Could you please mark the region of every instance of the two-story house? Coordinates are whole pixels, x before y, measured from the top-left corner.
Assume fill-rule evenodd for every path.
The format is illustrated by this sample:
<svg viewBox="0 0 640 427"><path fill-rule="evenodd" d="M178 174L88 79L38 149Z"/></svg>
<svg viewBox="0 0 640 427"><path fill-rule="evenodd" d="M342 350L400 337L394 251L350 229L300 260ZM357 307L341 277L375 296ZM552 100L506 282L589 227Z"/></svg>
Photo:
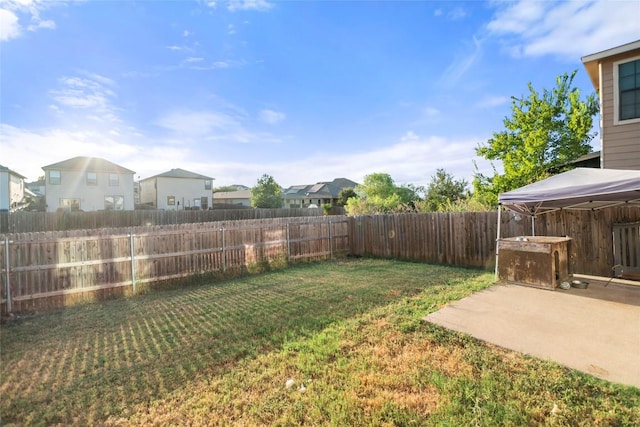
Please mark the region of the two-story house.
<svg viewBox="0 0 640 427"><path fill-rule="evenodd" d="M172 210L193 209L207 209L211 206L212 190L212 184L213 178L178 168L144 179L140 181L140 203L158 209Z"/></svg>
<svg viewBox="0 0 640 427"><path fill-rule="evenodd" d="M134 210L133 183L133 177L135 172L104 159L100 158L80 156L42 167L45 173L45 189L46 211L53 212L62 209L88 211L111 210Z"/></svg>
<svg viewBox="0 0 640 427"><path fill-rule="evenodd" d="M0 165L0 211L14 211L19 209L23 206L24 192L25 189L24 182L25 177L17 172L13 171L6 166Z"/></svg>
<svg viewBox="0 0 640 427"><path fill-rule="evenodd" d="M640 169L640 40L582 57L582 61L599 96L600 102L600 129L601 145L600 162L602 168L613 169Z"/></svg>

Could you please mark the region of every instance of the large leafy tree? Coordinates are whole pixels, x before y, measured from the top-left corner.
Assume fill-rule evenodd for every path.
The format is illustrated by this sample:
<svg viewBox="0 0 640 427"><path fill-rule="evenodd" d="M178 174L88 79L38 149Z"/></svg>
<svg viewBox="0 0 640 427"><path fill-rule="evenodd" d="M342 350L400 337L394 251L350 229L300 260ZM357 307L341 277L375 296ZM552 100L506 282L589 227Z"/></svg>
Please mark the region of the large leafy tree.
<svg viewBox="0 0 640 427"><path fill-rule="evenodd" d="M350 198L357 198L358 196L354 189L355 188L348 187L347 188L343 188L340 192L338 196L337 204L340 206L345 206Z"/></svg>
<svg viewBox="0 0 640 427"><path fill-rule="evenodd" d="M353 197L349 198L345 207L349 215L372 214L397 211L419 198L418 192L421 188L410 185L406 186L397 186L391 176L385 173L375 173L365 176L363 182L354 189L358 197Z"/></svg>
<svg viewBox="0 0 640 427"><path fill-rule="evenodd" d="M451 204L468 196L467 185L467 181L463 179L457 180L443 169L437 169L436 174L432 177L430 182L427 187L425 205L427 211L441 211Z"/></svg>
<svg viewBox="0 0 640 427"><path fill-rule="evenodd" d="M595 93L581 100L579 89L572 86L577 70L570 74L566 73L556 78L556 87L551 90L543 89L542 93L538 93L529 82L529 95L522 98L512 97L512 116L504 119L505 129L496 133L484 144L480 144L476 150L477 154L489 160L502 160L504 173L500 174L494 169L494 176L486 176L477 172L474 179L474 189L479 198L496 205L498 194L547 178L553 171L560 171L565 164L591 151L590 142L596 134L592 132L593 117L599 109Z"/></svg>
<svg viewBox="0 0 640 427"><path fill-rule="evenodd" d="M273 177L265 173L262 177L257 180L257 185L251 188L251 205L255 208L282 208L283 204L282 190L280 186Z"/></svg>

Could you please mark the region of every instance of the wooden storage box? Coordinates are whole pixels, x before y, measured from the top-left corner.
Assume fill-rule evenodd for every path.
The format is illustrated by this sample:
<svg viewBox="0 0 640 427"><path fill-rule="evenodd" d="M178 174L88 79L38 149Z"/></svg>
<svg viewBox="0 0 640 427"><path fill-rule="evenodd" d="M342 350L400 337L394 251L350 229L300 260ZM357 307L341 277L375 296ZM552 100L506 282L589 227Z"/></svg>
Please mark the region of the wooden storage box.
<svg viewBox="0 0 640 427"><path fill-rule="evenodd" d="M498 240L498 277L500 281L554 290L563 281L569 281L571 275L569 259L570 255L570 244L571 238L565 237L537 236L523 236L502 239Z"/></svg>

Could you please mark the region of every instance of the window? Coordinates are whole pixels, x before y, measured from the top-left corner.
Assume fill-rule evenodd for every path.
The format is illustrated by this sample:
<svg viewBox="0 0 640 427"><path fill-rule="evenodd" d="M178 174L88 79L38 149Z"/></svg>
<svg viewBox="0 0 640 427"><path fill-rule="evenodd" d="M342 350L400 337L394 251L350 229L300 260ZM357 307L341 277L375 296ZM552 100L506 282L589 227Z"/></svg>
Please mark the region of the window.
<svg viewBox="0 0 640 427"><path fill-rule="evenodd" d="M124 196L105 196L104 203L105 201L105 210L124 210Z"/></svg>
<svg viewBox="0 0 640 427"><path fill-rule="evenodd" d="M69 198L69 199L62 198L59 202L59 209L74 211L79 211L80 209L80 200L78 199Z"/></svg>
<svg viewBox="0 0 640 427"><path fill-rule="evenodd" d="M173 206L174 204L175 206L175 196L168 196L167 199L167 205Z"/></svg>
<svg viewBox="0 0 640 427"><path fill-rule="evenodd" d="M86 184L89 186L93 186L97 185L97 173L95 172L87 172L86 177Z"/></svg>
<svg viewBox="0 0 640 427"><path fill-rule="evenodd" d="M193 202L194 202L194 208L200 208L201 204L201 199L199 198L195 198Z"/></svg>
<svg viewBox="0 0 640 427"><path fill-rule="evenodd" d="M614 124L621 124L630 120L635 122L640 120L640 59L636 59L631 61L627 60L614 63L614 99L615 111Z"/></svg>
<svg viewBox="0 0 640 427"><path fill-rule="evenodd" d="M58 170L50 170L49 173L49 184L54 185L59 185L61 182L61 172Z"/></svg>
<svg viewBox="0 0 640 427"><path fill-rule="evenodd" d="M119 186L119 175L115 173L109 173L109 186Z"/></svg>
<svg viewBox="0 0 640 427"><path fill-rule="evenodd" d="M204 210L208 209L208 197L201 197L201 208Z"/></svg>
<svg viewBox="0 0 640 427"><path fill-rule="evenodd" d="M212 188L212 181L210 180L205 180L204 182L205 190L211 190Z"/></svg>

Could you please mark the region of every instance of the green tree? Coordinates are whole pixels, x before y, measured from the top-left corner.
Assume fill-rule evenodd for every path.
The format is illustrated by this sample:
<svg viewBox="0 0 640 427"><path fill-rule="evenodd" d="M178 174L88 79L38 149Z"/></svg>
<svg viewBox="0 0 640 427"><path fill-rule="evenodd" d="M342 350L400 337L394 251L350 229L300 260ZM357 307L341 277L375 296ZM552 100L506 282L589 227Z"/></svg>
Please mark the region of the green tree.
<svg viewBox="0 0 640 427"><path fill-rule="evenodd" d="M340 192L338 196L337 203L340 206L344 206L346 205L348 200L353 197L357 198L358 196L353 188L349 187L345 188L343 188Z"/></svg>
<svg viewBox="0 0 640 427"><path fill-rule="evenodd" d="M265 173L262 177L257 180L257 185L251 188L251 206L255 208L282 208L283 204L282 190L280 186L273 177Z"/></svg>
<svg viewBox="0 0 640 427"><path fill-rule="evenodd" d="M432 177L430 182L427 187L424 208L428 211L443 211L454 202L464 199L468 197L467 185L469 185L465 179L457 180L443 169L437 169L436 174Z"/></svg>
<svg viewBox="0 0 640 427"><path fill-rule="evenodd" d="M537 181L549 177L552 171L562 171L563 165L591 151L590 142L596 134L591 132L593 117L599 109L595 94L591 94L584 100L580 100L580 90L571 86L577 70L570 74L566 73L556 78L556 88L550 90L544 89L541 95L535 91L531 83L528 84L529 96L521 98L512 97L512 116L504 119L505 130L494 133L493 137L476 149L477 154L489 160L501 160L505 173L499 174L494 167L493 176L484 176L476 170L473 185L479 199L496 206L499 194Z"/></svg>
<svg viewBox="0 0 640 427"><path fill-rule="evenodd" d="M419 198L417 191L420 188L411 185L407 186L397 186L389 174L382 173L375 173L365 176L363 183L359 185L355 188L356 198L349 198L345 207L349 215L373 214L407 210L406 206Z"/></svg>

